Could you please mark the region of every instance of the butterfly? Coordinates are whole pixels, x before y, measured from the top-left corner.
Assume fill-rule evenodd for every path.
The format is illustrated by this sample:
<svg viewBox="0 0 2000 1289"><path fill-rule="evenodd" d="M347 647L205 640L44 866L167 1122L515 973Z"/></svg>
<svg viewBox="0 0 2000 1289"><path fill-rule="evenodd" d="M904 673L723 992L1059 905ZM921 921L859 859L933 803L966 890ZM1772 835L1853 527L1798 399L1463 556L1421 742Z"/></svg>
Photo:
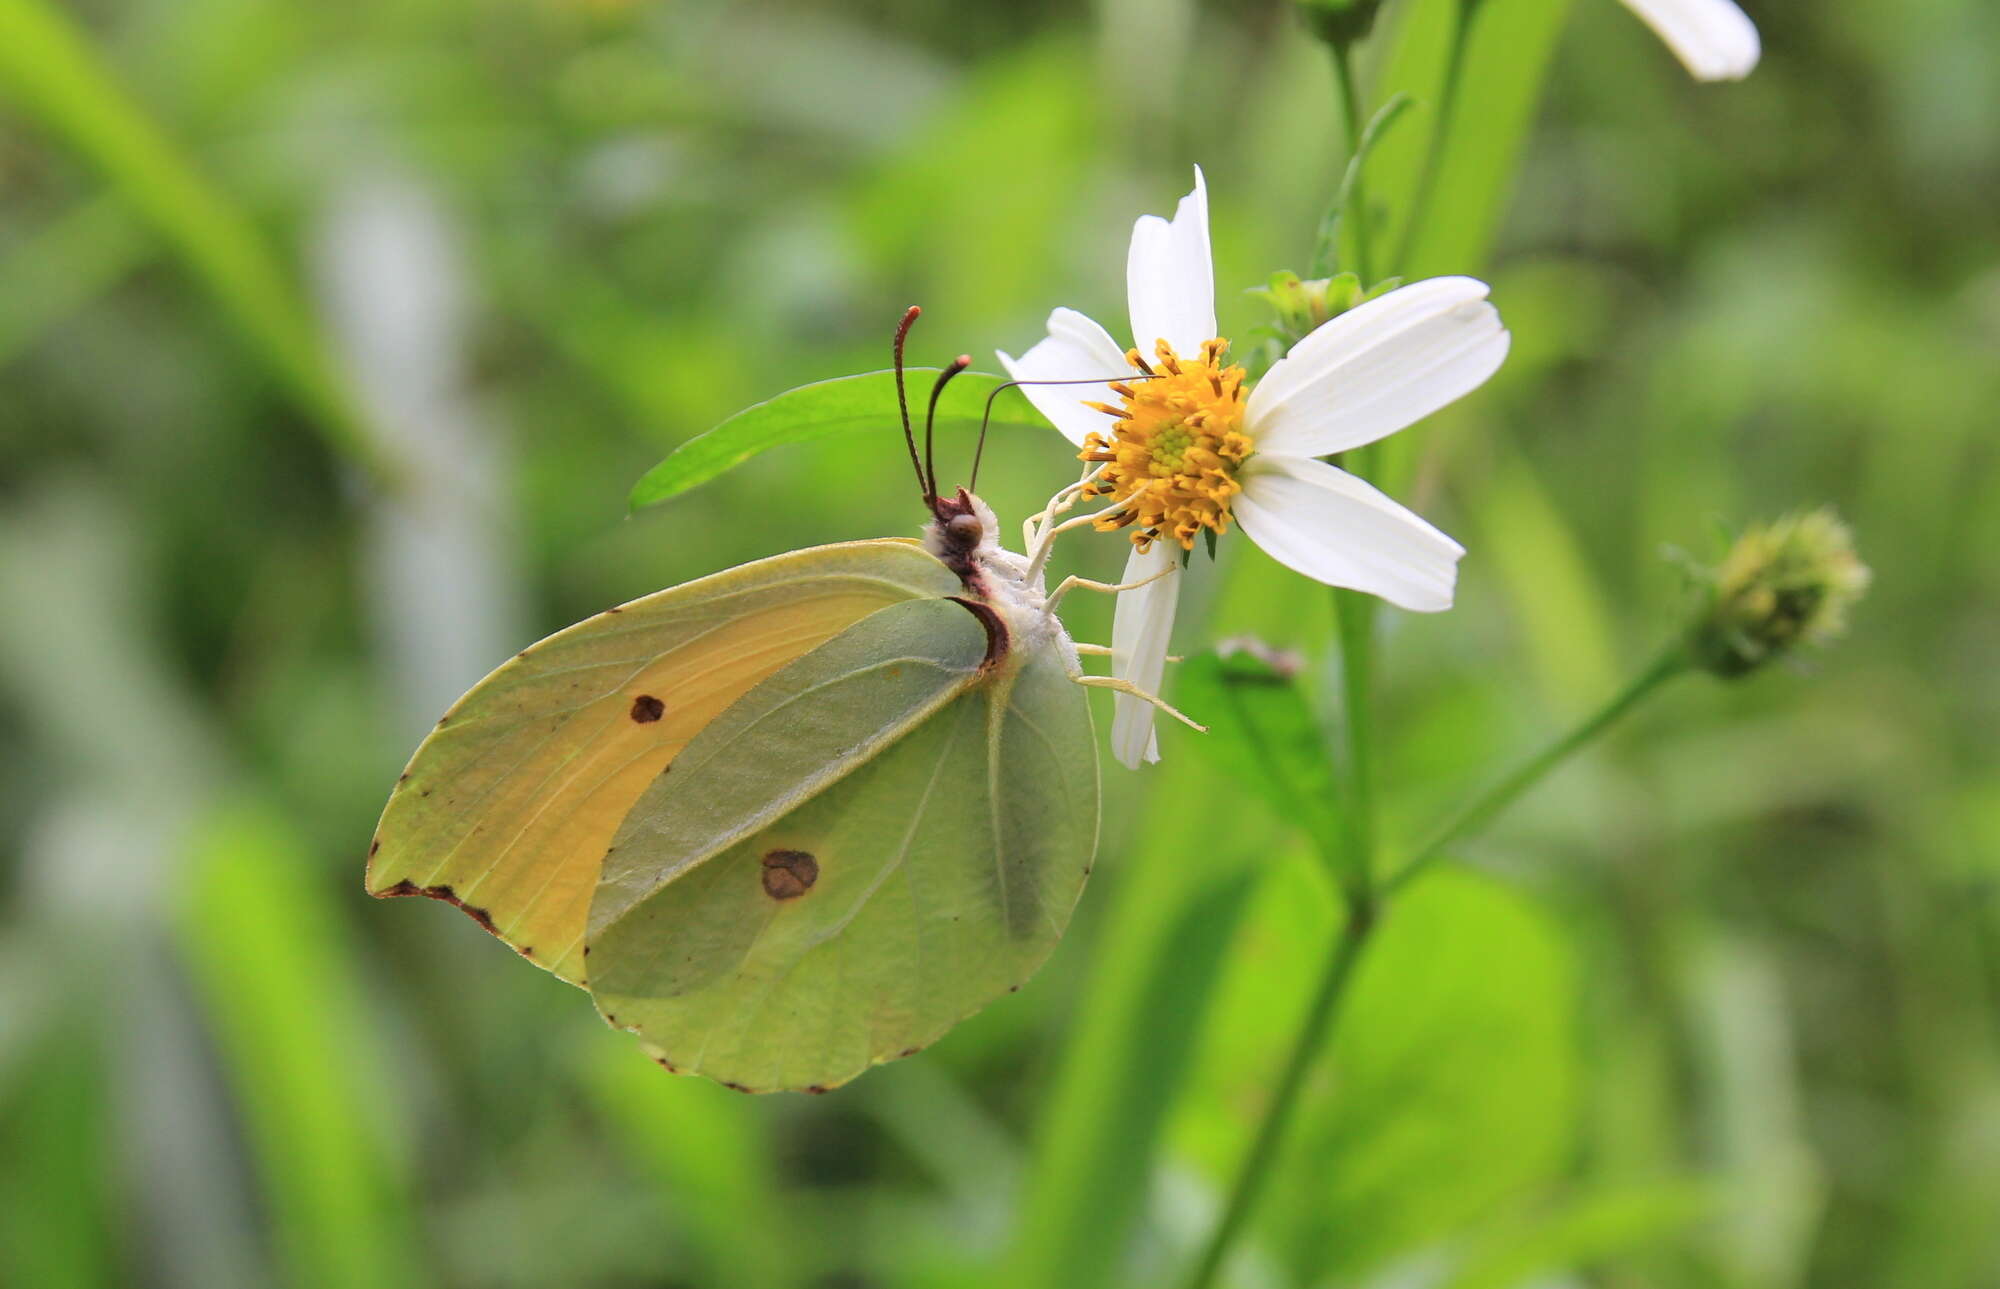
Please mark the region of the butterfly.
<svg viewBox="0 0 2000 1289"><path fill-rule="evenodd" d="M1098 761L1085 687L1130 688L1111 677L1087 676L1054 608L1072 586L1119 590L1074 577L1046 592L1042 569L1068 488L1029 527L1030 555L1003 550L994 512L967 487L938 494L929 415L920 462L903 383L903 348L916 308L898 326L894 349L904 436L930 516L923 538L846 541L766 558L616 606L530 646L472 687L426 737L393 790L371 846L365 888L378 897L421 895L453 903L527 959L589 992L606 1022L635 1034L658 1063L745 1091L827 1091L881 1062L911 1055L1035 972L1062 936L1094 861L1099 817ZM944 385L971 362L961 356L933 386L931 412Z"/></svg>

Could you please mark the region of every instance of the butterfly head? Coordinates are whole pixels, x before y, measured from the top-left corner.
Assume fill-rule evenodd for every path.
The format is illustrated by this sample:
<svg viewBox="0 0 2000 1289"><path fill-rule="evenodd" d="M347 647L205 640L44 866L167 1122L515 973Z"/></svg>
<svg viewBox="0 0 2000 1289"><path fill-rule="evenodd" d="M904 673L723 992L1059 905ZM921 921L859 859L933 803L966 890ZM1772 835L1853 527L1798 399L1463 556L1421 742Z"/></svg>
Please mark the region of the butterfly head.
<svg viewBox="0 0 2000 1289"><path fill-rule="evenodd" d="M998 519L984 501L962 487L949 497L927 498L933 517L925 529L924 542L927 549L967 581L974 577L985 558L997 552Z"/></svg>

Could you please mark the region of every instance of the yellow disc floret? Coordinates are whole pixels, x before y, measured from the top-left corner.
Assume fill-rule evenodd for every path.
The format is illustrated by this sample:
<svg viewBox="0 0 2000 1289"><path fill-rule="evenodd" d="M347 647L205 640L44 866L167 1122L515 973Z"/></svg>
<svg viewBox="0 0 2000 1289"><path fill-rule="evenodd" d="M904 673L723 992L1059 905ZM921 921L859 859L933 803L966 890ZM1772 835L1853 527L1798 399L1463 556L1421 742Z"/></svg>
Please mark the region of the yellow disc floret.
<svg viewBox="0 0 2000 1289"><path fill-rule="evenodd" d="M1231 498L1242 489L1235 475L1254 449L1251 439L1242 430L1246 377L1243 367L1222 365L1228 342L1218 339L1204 342L1198 358L1180 358L1164 339L1156 345L1156 364L1150 366L1134 348L1125 358L1144 378L1111 383L1120 404L1092 403L1088 405L1117 418L1110 435L1089 433L1079 457L1103 465L1089 493L1124 503L1099 516L1094 526L1105 531L1131 527L1133 543L1143 550L1164 537L1189 550L1204 529L1220 536L1231 522Z"/></svg>

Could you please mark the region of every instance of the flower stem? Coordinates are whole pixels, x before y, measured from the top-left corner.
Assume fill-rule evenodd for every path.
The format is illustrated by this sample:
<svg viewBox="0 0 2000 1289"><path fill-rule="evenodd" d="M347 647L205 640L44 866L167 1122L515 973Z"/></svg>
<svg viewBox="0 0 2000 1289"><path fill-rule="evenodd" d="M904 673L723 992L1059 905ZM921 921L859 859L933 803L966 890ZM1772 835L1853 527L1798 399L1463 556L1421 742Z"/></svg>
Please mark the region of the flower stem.
<svg viewBox="0 0 2000 1289"><path fill-rule="evenodd" d="M1306 1080L1334 1026L1357 963L1376 925L1375 906L1371 897L1349 904L1344 932L1335 943L1279 1081L1227 1201L1227 1206L1185 1282L1186 1289L1210 1289L1271 1175Z"/></svg>
<svg viewBox="0 0 2000 1289"><path fill-rule="evenodd" d="M1346 843L1334 873L1344 893L1347 915L1343 932L1332 947L1315 995L1293 1041L1290 1054L1220 1218L1187 1280L1188 1289L1208 1289L1255 1208L1282 1147L1306 1079L1332 1031L1352 970L1377 922L1378 902L1373 881L1373 763L1370 749L1374 603L1369 597L1335 588L1334 603L1342 660L1346 765Z"/></svg>
<svg viewBox="0 0 2000 1289"><path fill-rule="evenodd" d="M1349 46L1345 41L1330 42L1331 55L1346 129L1349 160L1359 156L1363 146L1365 125ZM1365 178L1357 172L1348 186L1346 220L1353 231L1354 270L1365 286L1373 283Z"/></svg>
<svg viewBox="0 0 2000 1289"><path fill-rule="evenodd" d="M1600 709L1457 811L1381 889L1385 897L1402 889L1434 863L1451 844L1475 832L1575 752L1584 747L1664 683L1692 667L1683 647L1677 642L1665 650Z"/></svg>
<svg viewBox="0 0 2000 1289"><path fill-rule="evenodd" d="M1347 847L1341 880L1351 905L1369 899L1373 885L1375 832L1374 826L1373 693L1374 599L1358 592L1334 589L1333 598L1341 660L1347 830Z"/></svg>

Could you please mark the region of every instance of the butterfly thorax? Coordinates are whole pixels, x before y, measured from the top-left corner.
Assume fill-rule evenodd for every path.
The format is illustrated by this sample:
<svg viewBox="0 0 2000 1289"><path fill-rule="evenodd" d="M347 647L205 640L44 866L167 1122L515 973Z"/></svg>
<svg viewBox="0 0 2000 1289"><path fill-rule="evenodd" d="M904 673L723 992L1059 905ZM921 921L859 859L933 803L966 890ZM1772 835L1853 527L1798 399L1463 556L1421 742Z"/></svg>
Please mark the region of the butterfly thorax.
<svg viewBox="0 0 2000 1289"><path fill-rule="evenodd" d="M992 638L994 661L1017 649L1031 651L1051 647L1069 649L1068 638L1059 621L1047 610L1045 584L1039 571L1031 572L1028 558L1005 549L998 543L998 518L984 501L961 487L954 497L937 499L933 504L934 519L925 529L924 546L957 575L968 594L960 600L985 623Z"/></svg>

